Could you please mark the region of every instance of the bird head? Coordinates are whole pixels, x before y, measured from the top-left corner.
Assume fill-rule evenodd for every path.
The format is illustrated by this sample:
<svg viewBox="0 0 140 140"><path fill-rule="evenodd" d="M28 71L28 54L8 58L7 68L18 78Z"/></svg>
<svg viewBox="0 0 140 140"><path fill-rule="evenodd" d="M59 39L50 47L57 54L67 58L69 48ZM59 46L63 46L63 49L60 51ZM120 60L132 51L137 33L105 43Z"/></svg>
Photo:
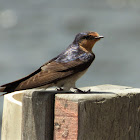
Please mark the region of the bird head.
<svg viewBox="0 0 140 140"><path fill-rule="evenodd" d="M79 45L81 49L87 52L92 52L92 47L93 49L94 44L102 38L103 38L105 37L101 36L96 32L83 32L78 34L77 34L73 43Z"/></svg>

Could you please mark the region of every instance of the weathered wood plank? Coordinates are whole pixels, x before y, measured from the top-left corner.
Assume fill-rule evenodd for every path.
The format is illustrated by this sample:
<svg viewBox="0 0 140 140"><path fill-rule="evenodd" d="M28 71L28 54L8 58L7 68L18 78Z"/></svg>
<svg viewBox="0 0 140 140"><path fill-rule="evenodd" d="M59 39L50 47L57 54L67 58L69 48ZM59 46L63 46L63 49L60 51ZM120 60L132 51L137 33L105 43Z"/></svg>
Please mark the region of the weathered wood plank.
<svg viewBox="0 0 140 140"><path fill-rule="evenodd" d="M33 91L35 92L31 92L24 94L22 104L22 140L53 140L53 135L54 117L54 94L49 94L42 91Z"/></svg>

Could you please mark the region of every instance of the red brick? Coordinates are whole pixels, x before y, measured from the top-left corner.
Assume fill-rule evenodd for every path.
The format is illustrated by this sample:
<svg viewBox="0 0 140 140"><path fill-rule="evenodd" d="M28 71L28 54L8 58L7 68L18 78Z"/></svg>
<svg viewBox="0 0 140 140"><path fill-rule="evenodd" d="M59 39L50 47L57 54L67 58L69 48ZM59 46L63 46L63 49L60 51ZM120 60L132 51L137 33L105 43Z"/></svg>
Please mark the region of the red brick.
<svg viewBox="0 0 140 140"><path fill-rule="evenodd" d="M78 132L78 102L71 101L69 100L63 99L56 97L55 102L55 113L54 130L54 140L77 140Z"/></svg>

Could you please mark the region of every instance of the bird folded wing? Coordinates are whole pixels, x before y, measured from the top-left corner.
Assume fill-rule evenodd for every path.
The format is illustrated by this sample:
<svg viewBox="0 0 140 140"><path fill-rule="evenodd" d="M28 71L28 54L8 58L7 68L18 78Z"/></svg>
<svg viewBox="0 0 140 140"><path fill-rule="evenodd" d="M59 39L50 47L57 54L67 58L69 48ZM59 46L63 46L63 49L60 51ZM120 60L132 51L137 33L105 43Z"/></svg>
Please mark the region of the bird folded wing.
<svg viewBox="0 0 140 140"><path fill-rule="evenodd" d="M45 64L37 70L29 75L23 78L7 84L0 86L3 87L4 87L4 91L9 92L20 90L35 88L43 86L50 84L54 84L58 81L62 79L64 79L68 77L84 70L88 68L91 63L92 63L93 59L92 59L89 61L82 61L79 59L65 63L62 63L54 61L54 60Z"/></svg>
<svg viewBox="0 0 140 140"><path fill-rule="evenodd" d="M58 63L54 61L45 65L44 64L41 68L41 71L28 79L22 82L17 86L15 90L19 90L26 89L34 88L44 86L48 84L50 84L55 83L60 80L68 77L87 68L88 62L83 62L85 61L76 60L78 61L73 61L66 63ZM86 68L85 66L86 64Z"/></svg>

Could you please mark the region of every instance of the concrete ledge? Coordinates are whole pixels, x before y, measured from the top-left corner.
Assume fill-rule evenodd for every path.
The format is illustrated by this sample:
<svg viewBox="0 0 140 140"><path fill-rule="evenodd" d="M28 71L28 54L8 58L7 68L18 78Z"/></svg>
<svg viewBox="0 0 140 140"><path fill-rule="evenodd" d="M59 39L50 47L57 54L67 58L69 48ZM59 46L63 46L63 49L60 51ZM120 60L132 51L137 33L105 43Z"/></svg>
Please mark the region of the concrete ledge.
<svg viewBox="0 0 140 140"><path fill-rule="evenodd" d="M3 112L2 125L2 129L1 133L2 131L1 138L3 140L21 140L21 130L22 114L22 100L23 92L15 92L4 96L4 101Z"/></svg>
<svg viewBox="0 0 140 140"><path fill-rule="evenodd" d="M122 97L125 96L132 94L133 95L140 93L140 89L139 88L135 88L124 86L115 85L111 85L107 84L109 85L102 85L90 87L87 87L79 88L86 91L88 91L90 88L92 93L80 94L57 94L56 97L67 99L75 101L84 100L93 100L91 101L101 100L105 99L105 100L120 96Z"/></svg>

